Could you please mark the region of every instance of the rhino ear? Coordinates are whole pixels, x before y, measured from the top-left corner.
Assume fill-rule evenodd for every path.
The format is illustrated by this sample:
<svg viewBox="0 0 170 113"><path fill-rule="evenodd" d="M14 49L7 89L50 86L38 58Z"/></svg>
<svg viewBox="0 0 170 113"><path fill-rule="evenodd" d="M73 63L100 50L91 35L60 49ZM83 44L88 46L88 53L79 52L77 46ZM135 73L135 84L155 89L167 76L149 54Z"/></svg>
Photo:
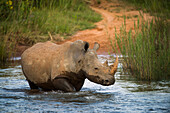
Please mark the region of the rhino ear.
<svg viewBox="0 0 170 113"><path fill-rule="evenodd" d="M93 50L97 51L100 47L100 44L96 42L94 44Z"/></svg>
<svg viewBox="0 0 170 113"><path fill-rule="evenodd" d="M85 42L84 48L86 53L86 51L87 51L89 47L89 43L87 42Z"/></svg>

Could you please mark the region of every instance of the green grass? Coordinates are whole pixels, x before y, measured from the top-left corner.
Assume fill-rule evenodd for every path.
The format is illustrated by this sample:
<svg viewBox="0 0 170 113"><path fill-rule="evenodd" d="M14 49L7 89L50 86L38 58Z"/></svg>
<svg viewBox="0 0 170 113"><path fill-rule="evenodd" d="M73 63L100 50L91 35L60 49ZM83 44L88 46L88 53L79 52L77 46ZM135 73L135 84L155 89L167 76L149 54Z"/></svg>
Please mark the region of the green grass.
<svg viewBox="0 0 170 113"><path fill-rule="evenodd" d="M120 0L128 4L130 4L134 7L136 7L136 9L141 10L143 10L145 12L149 12L151 15L156 16L167 18L170 18L170 13L169 15L170 9L170 1L168 0Z"/></svg>
<svg viewBox="0 0 170 113"><path fill-rule="evenodd" d="M16 43L16 41L14 40L15 39L10 36L3 36L5 37L1 38L0 45L0 62L1 64L6 62L6 60L12 56L15 52L14 47L15 49Z"/></svg>
<svg viewBox="0 0 170 113"><path fill-rule="evenodd" d="M52 36L61 36L65 38L66 38L72 35L76 32L80 30L88 29L93 28L95 27L94 22L101 20L101 16L90 9L88 5L85 4L83 0L49 0L51 1L45 0L22 0L18 1L12 0L2 0L0 3L0 39L1 43L0 48L1 46L0 53L1 51L0 57L1 57L0 61L4 61L4 59L8 58L9 54L9 53L13 54L13 49L11 49L15 46L10 46L7 44L11 43L12 45L19 44L28 45L32 45L38 42L46 41L51 39L50 38L47 32L50 32ZM5 48L6 48L11 48L7 53ZM7 37L8 40L4 40L4 37ZM13 40L9 40L9 35L12 39Z"/></svg>

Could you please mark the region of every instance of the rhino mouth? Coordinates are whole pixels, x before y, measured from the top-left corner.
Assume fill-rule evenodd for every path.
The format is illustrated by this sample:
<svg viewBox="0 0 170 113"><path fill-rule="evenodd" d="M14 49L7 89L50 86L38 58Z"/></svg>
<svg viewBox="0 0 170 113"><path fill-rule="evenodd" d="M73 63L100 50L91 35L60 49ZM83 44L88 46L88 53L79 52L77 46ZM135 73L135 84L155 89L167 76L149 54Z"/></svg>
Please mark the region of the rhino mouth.
<svg viewBox="0 0 170 113"><path fill-rule="evenodd" d="M107 86L112 85L115 83L115 79L113 78L114 79L107 80L103 80L101 81L101 85Z"/></svg>
<svg viewBox="0 0 170 113"><path fill-rule="evenodd" d="M103 86L107 86L112 85L115 83L115 79L114 76L110 75L104 75L100 76L92 75L85 75L89 77L86 78L92 82L103 85Z"/></svg>

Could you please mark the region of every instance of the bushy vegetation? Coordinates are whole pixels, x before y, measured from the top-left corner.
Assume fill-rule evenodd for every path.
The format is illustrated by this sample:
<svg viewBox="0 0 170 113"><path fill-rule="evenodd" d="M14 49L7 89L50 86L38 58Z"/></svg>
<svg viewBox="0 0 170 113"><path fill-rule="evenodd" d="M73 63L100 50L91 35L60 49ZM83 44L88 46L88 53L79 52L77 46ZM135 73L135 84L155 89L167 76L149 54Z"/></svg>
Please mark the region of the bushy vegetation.
<svg viewBox="0 0 170 113"><path fill-rule="evenodd" d="M13 48L18 44L31 45L37 42L41 41L45 41L50 39L48 33L50 33L54 38L57 37L63 36L65 38L75 33L76 31L95 27L96 26L92 23L99 21L101 19L100 15L91 10L88 5L87 6L83 0L1 0L0 3L0 49L1 47L0 52L1 52L0 57L0 61L5 61L9 56L10 55L14 53Z"/></svg>
<svg viewBox="0 0 170 113"><path fill-rule="evenodd" d="M126 17L124 17L124 23L121 28L120 30L120 34L117 33L117 30L115 35L118 46L124 58L125 63L122 65L126 68L130 69L130 71L133 75L142 80L150 80L148 81L155 80L160 80L164 79L165 80L170 79L170 67L170 56L169 58L170 52L170 48L169 46L170 42L169 38L170 34L169 32L170 30L170 26L168 18L166 14L167 13L164 13L156 12L158 10L154 9L151 9L151 11L155 12L155 17L152 21L147 20L149 21L139 20L138 18L138 22L134 22L134 31L131 30L127 32L126 29ZM151 4L151 0L141 0L141 1L137 3L137 1L134 3L137 4L148 5L149 2L150 7L157 7L162 8L163 11L166 6L156 6L154 5L155 1L161 2L159 1L161 0L153 0ZM127 0L130 1L135 1L135 0ZM167 5L164 3L160 3L165 5ZM142 10L146 10L145 8Z"/></svg>

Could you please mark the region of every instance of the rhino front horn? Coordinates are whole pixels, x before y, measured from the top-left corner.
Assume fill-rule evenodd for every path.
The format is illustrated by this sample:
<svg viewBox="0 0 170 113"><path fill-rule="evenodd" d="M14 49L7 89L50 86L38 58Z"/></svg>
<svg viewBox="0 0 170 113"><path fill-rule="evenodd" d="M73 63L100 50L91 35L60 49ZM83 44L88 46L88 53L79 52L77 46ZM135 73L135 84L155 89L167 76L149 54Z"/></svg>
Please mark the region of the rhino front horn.
<svg viewBox="0 0 170 113"><path fill-rule="evenodd" d="M116 73L118 65L118 56L117 56L115 61L114 64L110 65L110 74L113 75Z"/></svg>

